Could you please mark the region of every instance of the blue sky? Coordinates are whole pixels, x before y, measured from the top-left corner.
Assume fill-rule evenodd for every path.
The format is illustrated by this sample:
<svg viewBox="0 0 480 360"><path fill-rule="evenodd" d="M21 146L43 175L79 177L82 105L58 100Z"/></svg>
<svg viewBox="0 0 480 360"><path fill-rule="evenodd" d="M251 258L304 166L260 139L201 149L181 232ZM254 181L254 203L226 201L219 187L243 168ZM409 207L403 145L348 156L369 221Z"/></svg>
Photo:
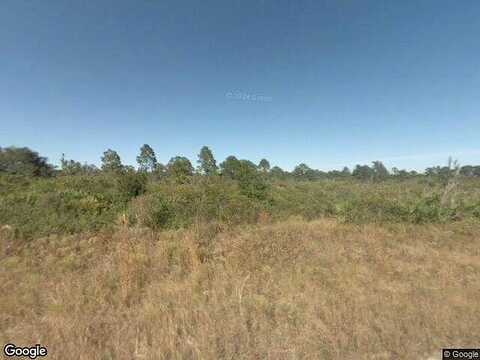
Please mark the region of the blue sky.
<svg viewBox="0 0 480 360"><path fill-rule="evenodd" d="M98 164L102 152L108 148L117 150L126 164L134 164L140 146L146 142L154 148L160 161L167 162L171 156L184 155L194 161L201 146L210 145L218 161L230 155L257 161L265 157L273 164L289 170L302 161L315 168L328 169L381 160L389 167L422 169L430 165L445 164L450 154L464 163L480 164L480 1L402 0L330 0L258 0L254 1L110 0L80 1L50 0L3 0L0 7L0 146L28 146L57 163L62 153L68 158Z"/></svg>

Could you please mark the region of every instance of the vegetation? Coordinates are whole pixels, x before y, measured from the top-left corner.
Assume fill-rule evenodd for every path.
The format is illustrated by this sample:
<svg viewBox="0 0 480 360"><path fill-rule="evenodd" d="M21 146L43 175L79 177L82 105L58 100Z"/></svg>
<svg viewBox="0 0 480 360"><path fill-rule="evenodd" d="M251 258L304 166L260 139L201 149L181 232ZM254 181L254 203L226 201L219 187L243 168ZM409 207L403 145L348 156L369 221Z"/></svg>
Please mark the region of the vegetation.
<svg viewBox="0 0 480 360"><path fill-rule="evenodd" d="M476 291L479 287L480 173L477 166L460 166L451 160L446 167L429 168L423 174L395 169L389 172L381 162L325 173L300 163L292 172L285 171L263 159L257 164L230 156L218 165L210 148L204 146L198 155L197 170L186 157L173 157L165 166L158 162L154 150L145 143L137 156L138 169L123 164L118 153L110 149L103 154L101 169L62 157L60 170L28 148L5 148L0 151L0 267L0 289L9 295L0 300L0 341L27 344L41 341L48 346L52 358L69 358L73 351L89 359L253 358L358 359L425 358L448 344L471 347L480 335L475 326L480 320Z"/></svg>
<svg viewBox="0 0 480 360"><path fill-rule="evenodd" d="M279 224L262 224L235 228L202 225L188 230L155 232L139 228L120 228L113 233L42 237L18 249L2 249L0 280L0 290L5 294L0 301L0 341L33 344L39 340L47 346L51 359L67 359L73 352L83 359L418 359L439 358L440 349L451 344L466 348L476 345L479 337L480 303L477 296L480 283L479 225L467 222L438 225L393 224L388 226L340 224L332 219L307 222L293 219Z"/></svg>
<svg viewBox="0 0 480 360"><path fill-rule="evenodd" d="M158 164L154 150L147 144L145 144L140 148L140 153L137 157L137 162L139 166L139 171L144 172L153 172L157 169Z"/></svg>
<svg viewBox="0 0 480 360"><path fill-rule="evenodd" d="M256 223L261 217L282 222L292 216L299 216L309 220L320 218L334 218L343 223L445 223L469 219L476 222L480 216L480 179L474 166L460 167L452 161L445 167L428 168L424 175L395 169L391 174L380 161L375 161L372 166L358 165L351 174L347 167L341 171L321 172L301 163L290 173L277 167L270 168L270 163L263 158L258 165L229 155L218 167L211 148L204 146L198 156L198 169L194 169L189 159L180 156L174 157L164 166L158 162L154 150L147 143L141 147L138 158L138 170L123 164L117 152L109 149L103 153L101 170L92 165L84 164L62 157L60 170L56 170L35 152L25 148L2 148L0 159L0 224L11 226L17 238L27 239L54 234L66 234L112 228L117 221L160 229L176 229L202 223L247 224Z"/></svg>
<svg viewBox="0 0 480 360"><path fill-rule="evenodd" d="M39 156L39 154L25 147L21 148L12 147L2 148L0 146L0 173L29 176L47 176L52 175L53 167L47 163L47 159Z"/></svg>

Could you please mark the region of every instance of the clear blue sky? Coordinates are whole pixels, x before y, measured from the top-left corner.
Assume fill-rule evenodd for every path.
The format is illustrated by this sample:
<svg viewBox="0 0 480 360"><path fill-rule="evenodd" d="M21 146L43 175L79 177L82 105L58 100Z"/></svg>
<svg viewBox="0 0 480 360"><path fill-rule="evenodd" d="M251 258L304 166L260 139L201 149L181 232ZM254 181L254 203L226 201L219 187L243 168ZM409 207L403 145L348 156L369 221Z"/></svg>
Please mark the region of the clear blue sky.
<svg viewBox="0 0 480 360"><path fill-rule="evenodd" d="M480 164L480 0L434 0L329 0L262 0L250 1L114 0L76 1L54 0L3 0L0 6L0 146L29 146L57 164L62 152L68 158L98 164L102 152L108 148L117 150L126 164L134 164L140 146L146 142L154 148L160 161L167 162L171 156L184 155L194 161L202 145L210 145L218 161L231 154L257 162L264 156L273 164L289 170L302 161L315 168L328 169L381 160L388 166L422 169L430 165L445 164L450 154L464 163ZM243 100L230 97L232 91L271 97L271 101Z"/></svg>

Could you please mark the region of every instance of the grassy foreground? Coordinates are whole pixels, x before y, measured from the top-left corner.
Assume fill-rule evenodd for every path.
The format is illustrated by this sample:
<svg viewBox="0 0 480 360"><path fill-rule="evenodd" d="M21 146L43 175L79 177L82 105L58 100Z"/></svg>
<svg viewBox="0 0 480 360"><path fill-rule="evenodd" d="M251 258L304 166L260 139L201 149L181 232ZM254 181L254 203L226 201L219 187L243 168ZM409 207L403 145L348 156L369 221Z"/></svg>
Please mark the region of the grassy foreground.
<svg viewBox="0 0 480 360"><path fill-rule="evenodd" d="M232 228L214 225L159 232L137 227L91 235L51 236L13 246L7 229L2 230L0 268L0 343L14 341L18 346L39 343L47 347L51 359L394 359L426 359L445 347L478 347L480 315L480 225L476 222L422 225L406 224L362 225L342 224L333 220L304 221L292 219L282 223L250 225Z"/></svg>

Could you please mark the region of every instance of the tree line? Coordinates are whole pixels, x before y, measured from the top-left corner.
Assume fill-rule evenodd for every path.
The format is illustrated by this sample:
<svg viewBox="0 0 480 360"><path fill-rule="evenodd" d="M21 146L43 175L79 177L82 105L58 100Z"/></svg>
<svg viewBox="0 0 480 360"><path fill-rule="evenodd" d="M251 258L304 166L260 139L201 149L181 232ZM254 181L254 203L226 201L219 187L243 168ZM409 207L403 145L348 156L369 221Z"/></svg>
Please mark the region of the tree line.
<svg viewBox="0 0 480 360"><path fill-rule="evenodd" d="M83 164L74 160L67 160L63 154L59 170L38 153L26 147L12 147L0 148L0 173L8 174L46 177L60 175L92 175L100 173L137 173L146 174L159 179L169 177L183 183L195 175L208 176L221 176L236 180L259 176L282 180L300 180L313 181L323 179L341 179L352 178L363 180L381 181L390 178L404 179L421 176L440 177L448 177L455 173L468 177L480 177L480 166L465 165L461 167L456 163L450 160L448 166L437 166L428 168L422 173L393 168L390 172L381 161L375 161L370 165L358 165L352 170L345 166L342 170L323 171L310 168L305 162L296 166L292 172L286 171L277 166L272 167L267 159L263 159L257 164L245 159L239 159L233 155L229 156L218 165L211 149L207 146L203 146L198 155L196 168L188 158L181 156L172 157L167 164L163 164L158 161L155 152L151 146L145 144L141 147L137 158L137 168L123 164L119 155L115 150L107 149L101 157L101 167L89 164Z"/></svg>

